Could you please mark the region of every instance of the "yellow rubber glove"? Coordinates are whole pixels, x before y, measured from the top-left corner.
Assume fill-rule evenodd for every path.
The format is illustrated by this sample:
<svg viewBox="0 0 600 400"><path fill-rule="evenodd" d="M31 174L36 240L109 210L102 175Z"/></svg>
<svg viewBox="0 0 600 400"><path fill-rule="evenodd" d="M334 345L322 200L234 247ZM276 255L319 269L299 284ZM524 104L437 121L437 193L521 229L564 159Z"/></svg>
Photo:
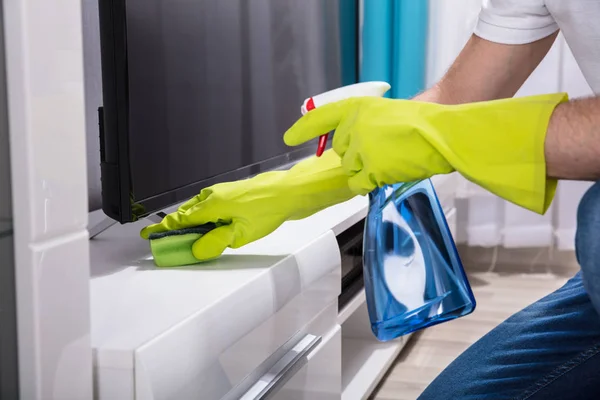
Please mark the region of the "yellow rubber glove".
<svg viewBox="0 0 600 400"><path fill-rule="evenodd" d="M434 175L458 171L468 179L507 200L538 213L545 213L555 193L556 181L546 178L544 143L550 117L555 107L568 99L566 94L551 94L451 106L432 103L371 97L354 98L321 106L303 116L286 132L284 139L287 145L298 145L335 129L333 148L342 159L342 165L349 177L349 186L356 193L365 194L379 186L428 178Z"/></svg>
<svg viewBox="0 0 600 400"><path fill-rule="evenodd" d="M301 161L289 170L263 173L249 179L218 184L203 190L196 196L184 204L175 212L166 216L161 223L148 226L142 230L141 236L146 239L153 233L199 226L210 222L222 225L206 234L194 243L192 250L194 257L200 260L208 260L219 256L228 247L237 248L268 235L287 220L304 218L328 207L350 199L355 196L348 186L348 178L341 166L341 160L335 152L329 150L320 157L314 157Z"/></svg>

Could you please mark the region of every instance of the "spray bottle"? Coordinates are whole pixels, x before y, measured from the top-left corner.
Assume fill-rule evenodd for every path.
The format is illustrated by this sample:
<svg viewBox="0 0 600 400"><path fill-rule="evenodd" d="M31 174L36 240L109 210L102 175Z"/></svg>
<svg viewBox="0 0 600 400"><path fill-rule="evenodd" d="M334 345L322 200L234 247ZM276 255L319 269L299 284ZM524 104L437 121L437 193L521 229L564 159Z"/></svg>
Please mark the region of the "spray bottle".
<svg viewBox="0 0 600 400"><path fill-rule="evenodd" d="M363 243L363 271L368 311L372 330L379 341L386 341L440 323L470 314L475 308L476 303L444 214L431 181L427 180L399 183L377 188L369 194L369 210L366 219ZM322 105L352 97L383 96L391 86L384 82L365 82L339 88L307 99L301 109L303 114ZM328 138L324 134L320 140L317 155L321 154Z"/></svg>

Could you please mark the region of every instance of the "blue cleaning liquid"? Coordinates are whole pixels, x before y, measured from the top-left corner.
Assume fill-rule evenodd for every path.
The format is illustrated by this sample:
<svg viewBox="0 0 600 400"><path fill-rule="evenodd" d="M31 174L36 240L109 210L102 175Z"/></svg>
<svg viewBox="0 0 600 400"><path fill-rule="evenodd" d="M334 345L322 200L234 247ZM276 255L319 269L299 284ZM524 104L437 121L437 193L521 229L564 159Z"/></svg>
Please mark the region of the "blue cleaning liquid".
<svg viewBox="0 0 600 400"><path fill-rule="evenodd" d="M365 287L369 315L373 333L381 341L387 341L420 329L467 315L473 311L476 303L434 188L430 180L397 184L376 189L369 196L370 206L365 227L363 256Z"/></svg>

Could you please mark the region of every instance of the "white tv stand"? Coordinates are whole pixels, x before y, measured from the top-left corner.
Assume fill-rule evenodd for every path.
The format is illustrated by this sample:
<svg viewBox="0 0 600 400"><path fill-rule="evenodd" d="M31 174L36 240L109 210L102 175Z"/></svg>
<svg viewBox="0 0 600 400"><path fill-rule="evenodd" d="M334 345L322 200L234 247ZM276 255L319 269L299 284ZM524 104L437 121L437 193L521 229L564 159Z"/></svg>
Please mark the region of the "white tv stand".
<svg viewBox="0 0 600 400"><path fill-rule="evenodd" d="M238 399L261 399L266 397L285 400L303 399L338 400L364 399L372 392L407 341L408 337L386 343L378 342L370 331L364 292L359 292L339 313L337 301L341 284L341 258L336 236L366 217L368 205L367 198L357 197L304 220L289 222L267 237L240 249L228 251L218 260L198 266L164 269L154 267L147 243L139 238L139 231L145 222L112 226L90 243L91 265L91 340L94 351L95 399L103 399ZM433 180L450 223L453 227L454 180L451 174Z"/></svg>

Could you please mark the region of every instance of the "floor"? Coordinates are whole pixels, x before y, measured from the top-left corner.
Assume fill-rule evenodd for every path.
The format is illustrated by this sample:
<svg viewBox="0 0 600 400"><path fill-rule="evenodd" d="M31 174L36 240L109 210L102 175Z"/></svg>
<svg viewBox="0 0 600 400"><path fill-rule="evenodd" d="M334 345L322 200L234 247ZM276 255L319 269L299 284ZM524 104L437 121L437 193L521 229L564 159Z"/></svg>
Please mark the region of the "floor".
<svg viewBox="0 0 600 400"><path fill-rule="evenodd" d="M578 268L572 254L545 254L541 250L506 254L485 254L488 250L480 251L469 249L462 249L461 254L478 304L475 312L467 317L432 327L414 335L376 391L371 398L377 400L414 400L435 377L455 358L471 344L512 314L563 285ZM518 262L507 262L511 260Z"/></svg>

